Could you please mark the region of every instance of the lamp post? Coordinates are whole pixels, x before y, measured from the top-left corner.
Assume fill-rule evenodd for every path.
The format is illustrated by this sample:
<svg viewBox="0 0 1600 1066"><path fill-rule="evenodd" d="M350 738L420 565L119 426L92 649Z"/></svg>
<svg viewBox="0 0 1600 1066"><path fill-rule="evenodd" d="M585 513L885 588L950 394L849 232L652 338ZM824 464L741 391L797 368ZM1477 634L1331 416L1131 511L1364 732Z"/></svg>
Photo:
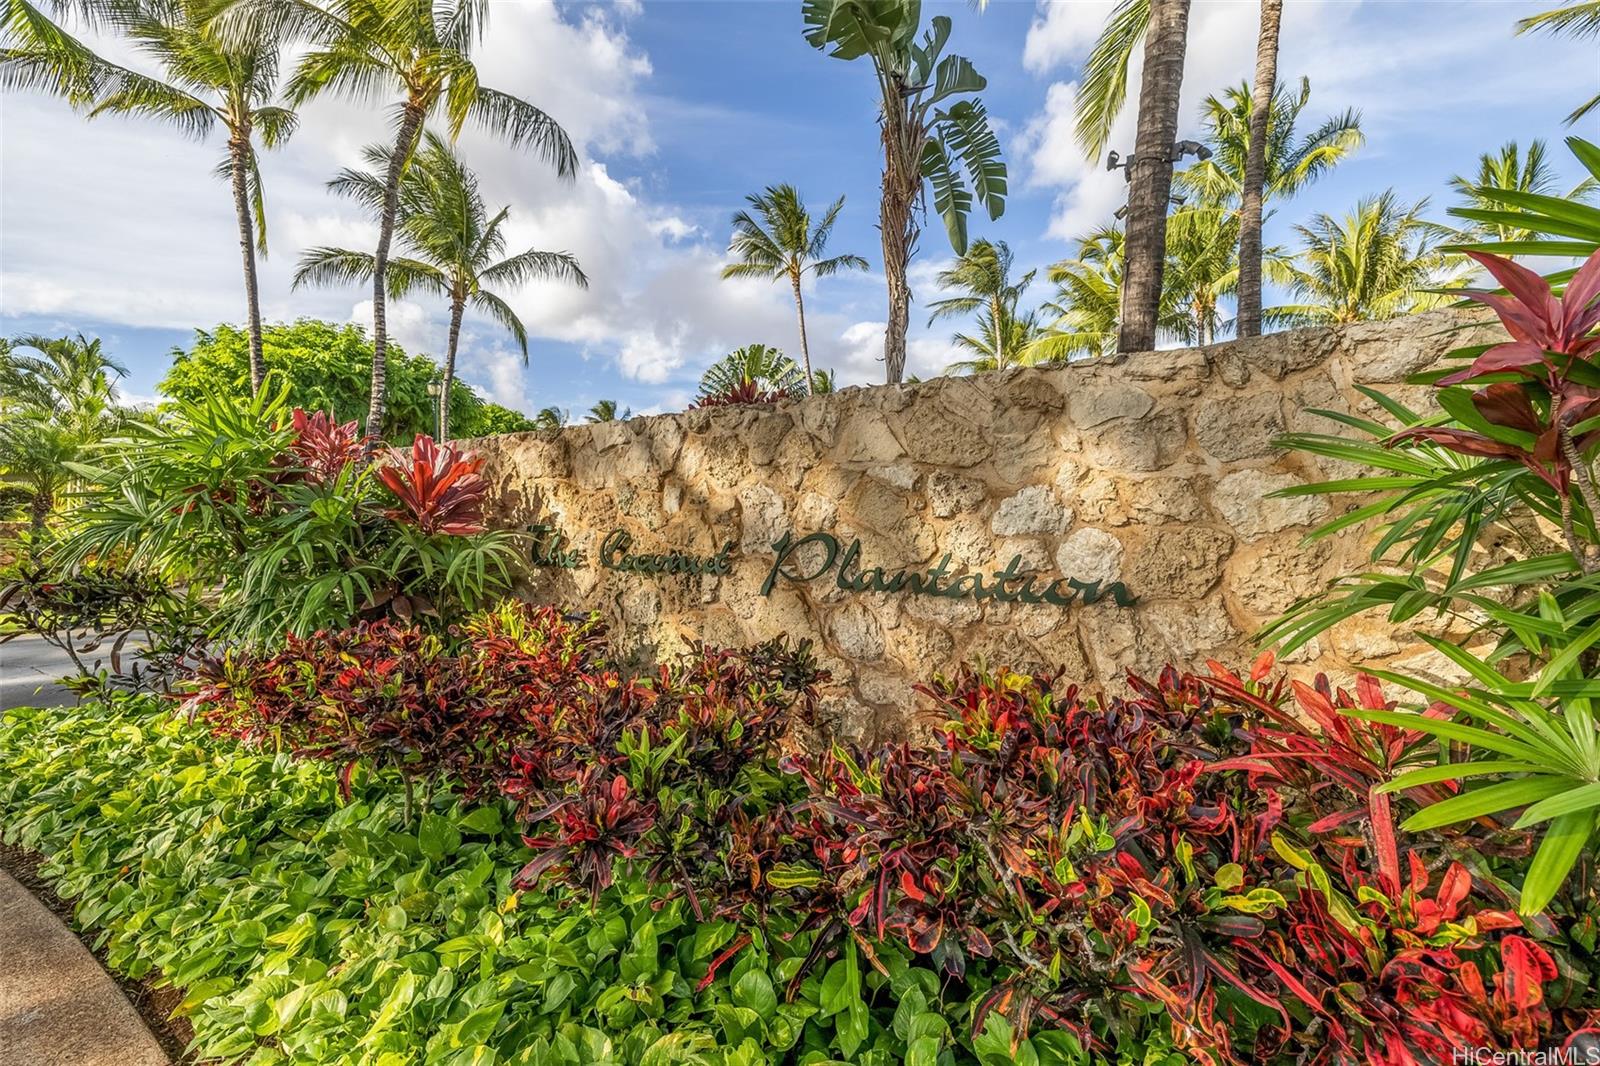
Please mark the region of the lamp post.
<svg viewBox="0 0 1600 1066"><path fill-rule="evenodd" d="M434 401L433 405L435 425L434 437L437 440L441 430L441 410L442 382L435 380L427 384L427 394Z"/></svg>

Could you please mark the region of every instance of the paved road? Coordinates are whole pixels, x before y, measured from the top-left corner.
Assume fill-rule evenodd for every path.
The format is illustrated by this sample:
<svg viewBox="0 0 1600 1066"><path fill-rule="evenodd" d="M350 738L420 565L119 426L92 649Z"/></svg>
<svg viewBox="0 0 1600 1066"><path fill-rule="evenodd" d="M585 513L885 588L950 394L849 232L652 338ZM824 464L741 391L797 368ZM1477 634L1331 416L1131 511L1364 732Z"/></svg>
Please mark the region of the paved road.
<svg viewBox="0 0 1600 1066"><path fill-rule="evenodd" d="M68 655L38 637L24 636L0 645L0 710L21 706L66 706L76 703L76 696L54 685L55 679L74 672L75 668Z"/></svg>
<svg viewBox="0 0 1600 1066"><path fill-rule="evenodd" d="M4 871L0 871L0 1062L10 1066L168 1066L168 1058L121 991L73 933Z"/></svg>

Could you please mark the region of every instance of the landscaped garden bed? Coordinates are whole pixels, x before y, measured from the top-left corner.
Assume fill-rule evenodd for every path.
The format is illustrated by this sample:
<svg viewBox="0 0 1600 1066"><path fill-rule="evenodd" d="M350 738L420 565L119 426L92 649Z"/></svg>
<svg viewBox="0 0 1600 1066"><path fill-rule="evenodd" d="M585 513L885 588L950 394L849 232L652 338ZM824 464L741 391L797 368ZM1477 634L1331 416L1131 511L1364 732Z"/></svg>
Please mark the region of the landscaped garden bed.
<svg viewBox="0 0 1600 1066"><path fill-rule="evenodd" d="M1264 661L1253 677L1164 675L1127 698L1098 703L1053 678L963 671L925 694L951 721L936 748L782 754L784 723L804 713L815 676L803 648L700 653L644 679L616 672L594 624L510 604L466 622L458 646L387 622L293 642L283 652L231 658L180 711L154 696L118 696L71 710L9 711L0 734L0 819L8 841L49 857L41 870L102 938L107 963L134 978L156 971L182 990L201 1056L264 1062L1164 1062L1435 1062L1456 1046L1552 1046L1593 1022L1594 919L1592 855L1540 914L1515 915L1529 835L1479 823L1410 833L1396 828L1441 786L1370 792L1428 739L1346 713L1392 706L1372 681L1350 693L1269 683Z"/></svg>

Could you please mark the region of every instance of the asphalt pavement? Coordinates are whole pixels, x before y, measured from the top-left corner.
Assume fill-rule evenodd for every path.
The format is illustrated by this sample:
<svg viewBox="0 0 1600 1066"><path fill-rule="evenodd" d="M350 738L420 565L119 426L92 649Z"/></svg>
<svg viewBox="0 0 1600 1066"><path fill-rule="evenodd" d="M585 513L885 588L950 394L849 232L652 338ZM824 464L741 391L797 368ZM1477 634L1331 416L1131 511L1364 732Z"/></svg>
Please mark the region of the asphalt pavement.
<svg viewBox="0 0 1600 1066"><path fill-rule="evenodd" d="M55 685L56 679L74 673L76 668L67 654L37 636L23 636L0 645L0 710L23 706L70 706L78 701L73 694Z"/></svg>

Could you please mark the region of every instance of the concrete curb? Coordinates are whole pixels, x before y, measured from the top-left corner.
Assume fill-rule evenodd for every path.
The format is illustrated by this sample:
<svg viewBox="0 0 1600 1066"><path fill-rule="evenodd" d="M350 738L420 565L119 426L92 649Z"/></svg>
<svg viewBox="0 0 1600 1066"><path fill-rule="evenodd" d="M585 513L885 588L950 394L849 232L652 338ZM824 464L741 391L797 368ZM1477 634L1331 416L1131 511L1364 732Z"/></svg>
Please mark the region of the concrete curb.
<svg viewBox="0 0 1600 1066"><path fill-rule="evenodd" d="M8 1066L169 1066L169 1060L120 989L73 933L10 875L0 870L0 1062Z"/></svg>

